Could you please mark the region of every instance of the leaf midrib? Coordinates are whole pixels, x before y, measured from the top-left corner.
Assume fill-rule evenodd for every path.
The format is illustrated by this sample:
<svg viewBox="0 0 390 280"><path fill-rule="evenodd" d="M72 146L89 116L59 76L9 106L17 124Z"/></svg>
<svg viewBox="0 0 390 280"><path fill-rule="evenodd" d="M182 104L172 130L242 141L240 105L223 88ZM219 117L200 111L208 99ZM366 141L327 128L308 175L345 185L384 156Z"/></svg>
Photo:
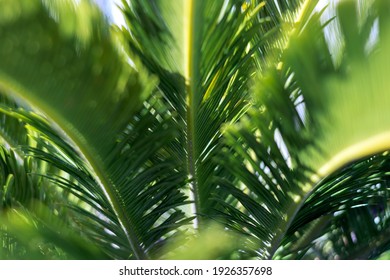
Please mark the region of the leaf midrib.
<svg viewBox="0 0 390 280"><path fill-rule="evenodd" d="M197 228L199 223L199 218L198 214L201 212L198 180L196 172L196 163L195 138L194 134L195 126L195 118L196 106L195 101L196 89L194 81L196 81L197 71L194 59L195 54L194 51L194 45L195 27L194 23L196 10L195 9L195 0L185 0L184 15L184 37L184 74L185 78L186 102L187 111L186 118L186 140L187 162L187 170L190 181L190 190L191 198L193 201L195 214L194 227Z"/></svg>

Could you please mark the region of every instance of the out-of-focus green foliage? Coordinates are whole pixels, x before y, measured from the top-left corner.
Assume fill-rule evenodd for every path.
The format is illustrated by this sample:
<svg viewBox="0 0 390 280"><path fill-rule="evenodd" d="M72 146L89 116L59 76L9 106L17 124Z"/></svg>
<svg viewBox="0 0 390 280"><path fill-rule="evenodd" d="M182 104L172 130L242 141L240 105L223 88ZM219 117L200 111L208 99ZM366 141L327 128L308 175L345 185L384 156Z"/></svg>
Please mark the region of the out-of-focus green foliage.
<svg viewBox="0 0 390 280"><path fill-rule="evenodd" d="M256 243L251 243L252 242L251 238L245 237L236 233L237 232L228 231L215 223L210 223L203 232L189 235L189 234L180 236L165 248L166 252L166 256L168 259L191 260L202 260L207 259L211 260L216 259L239 259L243 257L238 251L244 243L249 248L250 244L253 245L252 251L256 249Z"/></svg>
<svg viewBox="0 0 390 280"><path fill-rule="evenodd" d="M389 56L390 4L385 0L360 1L345 0L320 10L316 0L238 0L122 1L122 11L127 23L126 27L111 26L91 1L0 0L0 259L249 259L264 258L287 259L383 259L390 248L388 190L390 133ZM326 22L323 15L334 13L334 18Z"/></svg>

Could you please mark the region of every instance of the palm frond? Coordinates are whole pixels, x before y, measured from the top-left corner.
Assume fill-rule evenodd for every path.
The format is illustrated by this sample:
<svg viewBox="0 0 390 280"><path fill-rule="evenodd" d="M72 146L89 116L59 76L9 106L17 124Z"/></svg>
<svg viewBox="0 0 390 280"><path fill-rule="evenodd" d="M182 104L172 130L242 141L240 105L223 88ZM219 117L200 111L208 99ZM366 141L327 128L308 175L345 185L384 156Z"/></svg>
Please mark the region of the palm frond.
<svg viewBox="0 0 390 280"><path fill-rule="evenodd" d="M70 253L66 248L60 249L43 238L38 229L34 227L38 222L32 218L36 210L36 202L39 201L48 208L54 219L59 219L58 216L62 217L63 228L67 225L71 225L70 212L63 206L70 198L66 192L61 192L57 186L37 175L36 172L47 172L59 175L62 171L49 166L33 157L29 156L27 151L23 148L30 146L36 146L37 142L27 135L33 132L22 118L18 118L17 115L23 115L22 112L26 112L15 103L3 97L0 107L1 114L4 127L1 131L4 142L1 148L0 165L1 174L0 175L1 181L0 196L1 200L0 213L2 221L1 227L1 233L0 259L6 259L43 258L47 259L76 257L79 258L91 258L93 255L87 255ZM20 217L16 218L13 214L9 214L16 209L23 210L21 215L30 220L31 225L24 227L18 222ZM33 234L41 235L40 244L34 243L35 249L31 248L32 244L28 244L29 239L28 234L20 234L18 233L28 231ZM64 236L58 239L65 241L66 237ZM62 231L59 227L56 232ZM40 221L41 227L44 221ZM47 220L44 224L48 225Z"/></svg>
<svg viewBox="0 0 390 280"><path fill-rule="evenodd" d="M341 211L336 215L329 218L326 226L321 230L322 232L317 238L308 242L305 247L302 247L297 250L293 250L291 255L284 255L284 258L305 259L377 259L383 253L389 250L390 243L389 238L388 206L378 205L369 205Z"/></svg>
<svg viewBox="0 0 390 280"><path fill-rule="evenodd" d="M154 79L147 76L138 64L136 70L132 68L124 55L119 49L115 36L96 7L82 1L78 4L68 1L52 3L45 1L17 1L18 11L13 11L14 5L2 0L1 5L7 5L13 18L2 17L0 32L4 39L0 47L0 54L2 62L0 72L0 84L45 114L63 131L68 135L82 155L88 162L87 169L92 171L93 180L102 188L96 192L103 205L109 201L116 220L127 240L127 258L147 258L152 246L163 236L185 221L184 215L178 208L184 200L180 190L180 183L176 184L177 189L169 192L165 188L168 183L179 179L163 174L171 174L174 169L170 166L164 150L159 147L171 138L172 132L168 127L166 117L148 103L143 101L154 85ZM58 161L59 157L55 154L50 156L49 152L38 152L34 150L35 155L43 157L51 163L57 162L67 172L73 173L82 182L78 161L69 165L69 157ZM142 153L134 153L141 142L145 145L140 148L145 149ZM88 193L90 178L82 192ZM66 184L69 190L76 190L72 184ZM43 127L34 127L42 132ZM154 169L147 168L155 164ZM94 185L93 192L98 189ZM12 51L10 56L10 44Z"/></svg>
<svg viewBox="0 0 390 280"><path fill-rule="evenodd" d="M355 228L344 234L366 236L355 245L361 249L344 248L344 254L336 253L332 256L324 254L319 258L333 258L337 256L341 258L364 258L373 257L383 250L379 240L381 235L386 235L387 228L388 196L388 161L386 153L361 160L346 167L323 180L309 196L295 218L282 243L281 249L277 252L276 257L296 257L297 252L310 251L318 245L317 240L325 242L339 238L338 242L343 239L334 232L347 232L339 227L344 223L339 221L346 219L351 221L356 220L363 226L366 222L368 227L375 224L375 232L357 233ZM367 218L352 219L362 208L362 215ZM378 246L370 246L374 239L378 239ZM365 255L359 255L358 251L366 251ZM341 249L341 245L335 245L333 245Z"/></svg>
<svg viewBox="0 0 390 280"><path fill-rule="evenodd" d="M220 150L225 144L221 141L222 135L220 131L223 124L237 121L247 108L250 101L249 92L249 82L256 69L255 53L262 48L266 50L266 44L275 31L276 22L269 24L267 16L273 16L265 2L255 1L152 1L123 1L123 9L129 28L127 37L131 51L138 55L149 71L159 77L159 88L172 115L178 129L181 133L177 138L177 142L172 144L177 157L177 166L183 166L182 172L188 177L190 191L189 195L194 204L196 220L202 228L202 220L207 220L215 207L215 201L210 199L212 192L225 197L225 193L216 188L214 177L231 177L222 165L215 161L215 152Z"/></svg>
<svg viewBox="0 0 390 280"><path fill-rule="evenodd" d="M4 247L0 247L1 259L29 259L33 258L42 259L62 259L66 258L73 259L77 258L94 259L103 259L107 257L96 245L89 241L84 237L76 234L73 230L69 230L62 220L58 217L53 218L52 212L39 204L34 206L34 211L28 210L22 207L15 207L9 211L1 214L3 223L2 227L6 226L6 233L11 231L9 238L17 241L17 246L25 249L28 253L22 252L16 248L7 248L6 252ZM0 232L1 235L5 232Z"/></svg>
<svg viewBox="0 0 390 280"><path fill-rule="evenodd" d="M231 193L230 201L221 201L221 218L226 218L228 226L259 238L258 254L262 257L272 257L297 217L302 217L300 226L313 221L314 217L307 219L313 207L324 207L334 205L338 210L341 206L349 208L363 203L367 204L372 194L371 186L383 178L383 171L372 173L365 185L352 175L350 184L338 184L339 177L323 185L326 190L320 188L321 179L331 174L351 161L383 151L389 148L386 141L389 119L385 112L389 101L386 94L385 61L388 61L387 53L379 51L374 54L364 50L369 33L359 30L371 30L378 13L372 12L363 23L361 29L356 29L358 17L354 12L356 8L352 2L344 2L339 5L339 21L345 42L347 53L340 67L333 62L320 20L321 13L306 12L295 25L274 65L261 77L256 87L256 106L241 123L228 129L228 140L233 149L225 153L221 160L232 162L229 167L242 184L239 188L229 182L222 182L222 186ZM388 40L387 36L382 36L378 48L387 49ZM361 167L360 172L366 172L369 163ZM302 207L306 200L308 208ZM356 20L352 25L351 18ZM240 167L235 165L241 161ZM363 192L356 194L356 190Z"/></svg>
<svg viewBox="0 0 390 280"><path fill-rule="evenodd" d="M117 147L119 150L117 159L118 163L112 166L112 172L124 180L121 185L127 187L122 191L124 202L123 206L129 215L136 215L141 218L134 224L149 255L154 256L154 252L166 242L171 232L189 221L179 209L185 203L185 197L180 191L180 184L185 184L185 178L175 171L169 156L172 152L161 148L166 140L172 138L174 131L167 129L170 118L162 120L164 110L158 106L158 100L149 99L147 104L148 108L141 110L120 136L121 145ZM20 109L14 110L3 106L0 110L6 114L24 122L31 132L30 138L34 140L38 145L34 147L30 146L25 146L21 149L28 155L37 160L46 162L48 166L55 167L55 170L38 169L36 175L42 176L58 187L69 193L74 198L62 203L76 213L71 218L75 230L93 240L103 248L111 256L115 258L128 258L131 251L129 244L124 243L126 236L110 203L94 176L93 172L69 142L56 132L49 122L37 114ZM141 152L146 141L151 144L147 150ZM134 207L137 202L141 206Z"/></svg>

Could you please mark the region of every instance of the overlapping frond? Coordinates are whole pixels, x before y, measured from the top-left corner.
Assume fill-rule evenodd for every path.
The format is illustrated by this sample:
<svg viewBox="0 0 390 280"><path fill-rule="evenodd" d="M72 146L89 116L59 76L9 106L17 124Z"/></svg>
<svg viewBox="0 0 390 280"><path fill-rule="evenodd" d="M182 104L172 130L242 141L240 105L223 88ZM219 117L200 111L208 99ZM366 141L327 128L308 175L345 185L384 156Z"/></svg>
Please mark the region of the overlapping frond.
<svg viewBox="0 0 390 280"><path fill-rule="evenodd" d="M45 208L43 204L36 203L36 205L27 209L23 207L14 207L5 213L1 213L2 223L0 230L1 239L9 242L8 246L4 246L0 247L0 259L6 259L80 259L105 259L107 257L97 245L83 236L78 235L76 231L66 223L63 220L60 216L54 216L49 209Z"/></svg>
<svg viewBox="0 0 390 280"><path fill-rule="evenodd" d="M184 201L180 188L184 181L169 161L170 154L163 146L172 139L174 131L168 125L169 117L154 98L144 101L155 85L155 79L147 75L139 64L136 70L132 67L118 44L118 34L112 31L96 7L85 1L75 2L27 1L21 0L11 3L2 0L1 5L6 7L7 14L1 14L0 31L2 42L0 46L0 86L42 112L72 140L81 156L71 157L73 151L60 139L63 135L47 134L49 130L40 123L33 127L45 138L35 139L45 146L27 150L35 156L57 166L74 178L49 176L51 180L78 197L87 204L88 208L78 207L76 211L87 216L89 207L111 220L105 223L98 216L95 221L108 230L120 235L123 244L107 241L107 246L117 246L125 252L119 255L125 258L147 258L159 243L186 220L179 208ZM49 140L49 145L43 143Z"/></svg>
<svg viewBox="0 0 390 280"><path fill-rule="evenodd" d="M227 224L231 227L258 238L260 246L257 253L262 257L272 257L284 238L288 229L297 226L295 230L323 215L332 214L343 207L350 208L359 205L373 204L378 194L372 187L383 179L383 169L377 170L373 162L367 161L359 168L354 169L355 174L346 181L336 175L326 183L322 179L350 162L388 149L387 140L390 117L385 113L389 103L385 74L389 55L384 51L389 47L387 35L380 37L375 53L366 48L375 19L385 17L372 8L364 20L359 19L355 2L347 1L339 4L338 19L342 32L346 51L341 64L335 63L324 35L319 13L302 15L288 35L280 54L272 66L262 75L256 87L256 106L241 123L228 129L228 140L233 149L223 160L232 162L229 167L243 185L238 187L230 182L223 182L222 186L232 193L230 200L221 202L222 212L228 213ZM376 5L387 5L382 1L376 1ZM384 22L380 29L388 30ZM234 162L242 162L241 166L234 166ZM310 213L317 216L309 218Z"/></svg>
<svg viewBox="0 0 390 280"><path fill-rule="evenodd" d="M356 248L344 248L344 253L332 251L332 253L323 252L319 258L374 258L386 248L386 240L381 241L380 236L386 235L388 214L388 160L387 153L363 159L349 165L325 179L317 186L315 191L309 196L295 218L288 231L277 256L292 258L308 257L319 248L319 244L332 241L343 242L340 233L346 236L360 235L359 240L346 245L356 246ZM339 226L345 224L345 220L359 224L359 228L343 229ZM358 218L354 221L353 215L360 213L366 218ZM363 251L363 247L366 255L359 255L358 251ZM332 244L340 250L343 245ZM367 233L364 228L366 222L367 230L374 228ZM373 246L373 244L377 238L378 246ZM359 232L360 227L363 232Z"/></svg>
<svg viewBox="0 0 390 280"><path fill-rule="evenodd" d="M43 259L70 258L93 258L92 251L84 250L89 246L95 247L90 242L86 241L86 235L74 228L73 232L65 229L74 224L73 216L66 206L70 201L77 205L77 199L67 192L60 189L58 185L43 177L38 174L51 174L51 176L58 176L64 174L64 170L58 169L53 165L49 165L30 155L28 149L43 149L37 137L37 129L32 127L33 119L39 127L45 124L44 119L21 108L14 102L2 95L0 109L2 126L1 133L2 140L0 167L1 186L0 191L1 202L0 213L2 223L0 227L1 234L0 259L29 259L34 258ZM51 223L49 219L42 220L36 217L37 209L37 204L43 205L47 208L46 215L50 213L53 219L61 220L61 223ZM77 253L74 248L84 243L86 246ZM48 137L61 139L55 132ZM43 233L43 228L50 228L49 232ZM103 258L97 249L96 257ZM69 246L69 242L75 242L74 246ZM26 223L20 223L24 219Z"/></svg>
<svg viewBox="0 0 390 280"><path fill-rule="evenodd" d="M184 166L181 170L190 180L190 196L193 201L198 221L212 214L216 202L211 198L212 194L225 197L225 192L217 188L215 177L231 177L223 165L215 161L215 155L225 144L222 140L221 127L226 123L235 122L245 111L250 101L249 92L249 82L256 69L256 55L260 49L265 49L278 24L276 16L270 12L273 8L260 1L129 1L123 1L123 11L127 19L129 28L128 37L130 49L139 56L148 70L159 77L159 89L165 97L165 101L181 134L177 138L177 142L173 143L173 151L177 154L177 166ZM276 21L268 24L271 17Z"/></svg>

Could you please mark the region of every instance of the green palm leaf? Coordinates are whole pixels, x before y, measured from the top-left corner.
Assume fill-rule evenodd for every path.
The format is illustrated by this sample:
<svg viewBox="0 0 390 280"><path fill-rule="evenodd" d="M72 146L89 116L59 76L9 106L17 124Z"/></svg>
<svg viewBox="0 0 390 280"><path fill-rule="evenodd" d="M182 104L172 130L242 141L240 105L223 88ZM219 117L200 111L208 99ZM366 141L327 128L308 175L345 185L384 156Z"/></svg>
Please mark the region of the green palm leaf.
<svg viewBox="0 0 390 280"><path fill-rule="evenodd" d="M332 242L340 250L343 246L345 237L339 235L352 236L359 235L359 242L354 241L351 247L342 249L343 253L339 252L332 254L323 252L321 258L344 258L358 258L363 259L375 257L387 247L386 239L381 237L386 235L387 230L388 194L387 179L388 160L386 154L382 154L361 160L342 169L323 180L309 196L295 218L282 243L281 250L276 254L280 257L286 256L296 258L299 251L304 255L309 255L313 253L313 249L318 249L318 245L322 242ZM347 219L353 224L358 223L358 227L349 229L343 228ZM361 218L356 219L352 218L359 213L363 214ZM364 224L371 230L366 231Z"/></svg>
<svg viewBox="0 0 390 280"><path fill-rule="evenodd" d="M387 36L380 37L379 52L371 54L364 49L374 22L378 16L382 20L385 15L371 12L360 29L356 29L358 17L355 12L354 2L345 1L339 5L339 20L347 52L340 66L334 64L319 21L319 14L308 16L311 12L302 15L299 22L295 24L276 63L260 79L256 87L256 107L248 113L248 118L236 126L228 129L228 142L234 147L233 154L223 157L223 161L231 161L229 167L243 185L238 190L235 183L221 182L222 186L231 192L233 200L221 202L222 211L229 214L228 222L229 226L259 238L259 254L263 257L272 257L279 246L296 217L301 219L300 226L313 221L314 217L308 218L307 214L316 208L316 218L330 212L329 204L335 207L334 212L342 206L346 207L370 203L368 199L374 192L370 190L371 185L377 183L383 175L381 171L371 175L372 179L362 176L367 187L365 192L364 184L356 179L348 183L338 184L336 180L343 180L336 176L327 183L320 181L350 162L388 149L387 132L389 125L388 115L384 113L389 104L385 94L387 88L385 74L388 60L387 53L380 50L389 48ZM361 167L360 172L374 163L368 162ZM324 213L315 207L328 207L328 211ZM388 24L384 23L379 29L386 29ZM334 193L329 199L328 195L333 187ZM234 162L244 162L239 166L234 166ZM387 5L380 0L376 4ZM302 207L307 199L307 208ZM361 194L357 194L353 191L360 190ZM356 21L351 25L351 17ZM317 195L309 196L317 190Z"/></svg>
<svg viewBox="0 0 390 280"><path fill-rule="evenodd" d="M154 108L142 109L142 102L154 84L154 80L145 75L139 65L137 71L130 67L115 40L114 35L98 10L84 1L78 4L67 1L53 3L37 1L21 1L11 4L6 1L0 2L7 14L3 14L0 29L0 33L3 39L0 49L1 62L0 81L1 87L11 90L20 98L43 112L61 128L72 140L91 166L95 179L113 210L115 217L127 240L127 257L136 258L147 258L149 248L158 238L152 238L154 231L163 230L167 233L185 217L174 209L184 202L179 190L168 194L166 192L157 197L153 197L153 190L157 192L169 179L159 176L171 167L157 157L156 168L160 172L145 180L148 176L146 167L151 164L149 160L150 155L165 152L159 150L158 145L170 138L171 132L159 129L165 121L158 122L158 112L148 118ZM150 145L142 157L126 153L129 147L137 145L142 140ZM141 118L134 116L137 111L146 119L137 127L143 131L154 130L149 136L140 133L137 138L132 125L125 127L132 121L136 122ZM140 207L147 200L154 206L163 201L164 208L158 207L150 213L150 204ZM59 158L46 155L45 159L53 163ZM145 221L144 215L149 215L151 220ZM77 167L68 166L68 172ZM129 165L132 161L139 166ZM161 142L154 141L161 136ZM142 190L152 188L147 192ZM169 226L164 223L165 218ZM160 135L155 134L156 129Z"/></svg>
<svg viewBox="0 0 390 280"><path fill-rule="evenodd" d="M215 201L209 197L216 192L221 196L225 196L224 192L217 189L214 181L214 177L231 177L222 165L214 161L215 153L225 145L222 140L221 128L224 123L235 122L247 108L250 100L248 82L253 75L257 62L254 55L260 48L264 51L268 48L266 44L275 30L276 23L270 21L265 17L271 15L265 6L265 2L252 1L123 1L123 9L129 28L127 39L131 50L139 56L146 67L161 79L158 86L164 96L165 101L173 116L179 131L181 131L173 148L177 156L177 166L186 167L181 170L190 180L189 195L193 201L195 212L198 216L196 220L202 226L215 207ZM272 15L275 22L277 17Z"/></svg>

